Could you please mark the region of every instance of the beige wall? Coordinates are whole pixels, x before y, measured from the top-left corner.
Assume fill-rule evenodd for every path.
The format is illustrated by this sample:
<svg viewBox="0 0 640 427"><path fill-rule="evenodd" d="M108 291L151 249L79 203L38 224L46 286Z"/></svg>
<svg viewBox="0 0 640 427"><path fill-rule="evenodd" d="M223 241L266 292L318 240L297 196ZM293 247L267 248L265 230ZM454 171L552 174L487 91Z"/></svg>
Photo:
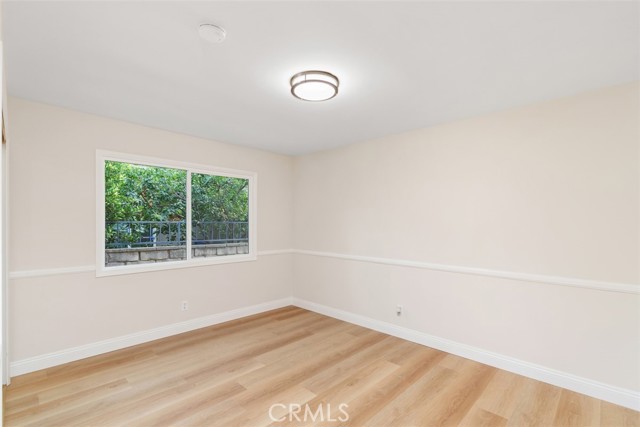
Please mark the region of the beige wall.
<svg viewBox="0 0 640 427"><path fill-rule="evenodd" d="M290 248L292 244L292 158L144 127L14 98L9 99L12 133L10 206L11 214L10 271L17 272L85 266L95 264L95 151L101 149L258 172L258 251ZM259 256L259 261L101 278L91 272L11 280L11 360L15 361L148 329L291 296L292 255ZM181 300L189 300L190 311L180 312ZM66 251L56 250L62 244Z"/></svg>
<svg viewBox="0 0 640 427"><path fill-rule="evenodd" d="M638 85L627 85L575 97L434 127L297 158L295 180L296 248L405 259L597 280L639 283L639 234L638 127Z"/></svg>
<svg viewBox="0 0 640 427"><path fill-rule="evenodd" d="M393 136L298 158L295 167L295 245L297 249L533 274L632 284L639 283L639 173L638 84L630 84ZM621 387L640 391L640 300L638 295L478 276L296 254L294 295L304 300L414 329L420 332ZM395 316L396 303L404 305L405 314L399 318Z"/></svg>

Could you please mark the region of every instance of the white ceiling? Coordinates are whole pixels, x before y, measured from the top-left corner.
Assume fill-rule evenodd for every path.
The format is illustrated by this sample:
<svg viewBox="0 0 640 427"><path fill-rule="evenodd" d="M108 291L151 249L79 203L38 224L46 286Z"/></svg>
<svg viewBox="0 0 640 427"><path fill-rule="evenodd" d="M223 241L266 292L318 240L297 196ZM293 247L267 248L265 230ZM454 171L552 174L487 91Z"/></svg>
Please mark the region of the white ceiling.
<svg viewBox="0 0 640 427"><path fill-rule="evenodd" d="M639 2L297 2L113 1L109 2L3 1L3 20L8 86L11 95L201 137L290 154L307 153L462 118L639 79ZM340 94L334 99L320 104L296 100L289 92L288 78L304 69L322 69L336 74L341 80ZM198 37L198 23L221 24L227 31L227 40L221 45L208 44Z"/></svg>

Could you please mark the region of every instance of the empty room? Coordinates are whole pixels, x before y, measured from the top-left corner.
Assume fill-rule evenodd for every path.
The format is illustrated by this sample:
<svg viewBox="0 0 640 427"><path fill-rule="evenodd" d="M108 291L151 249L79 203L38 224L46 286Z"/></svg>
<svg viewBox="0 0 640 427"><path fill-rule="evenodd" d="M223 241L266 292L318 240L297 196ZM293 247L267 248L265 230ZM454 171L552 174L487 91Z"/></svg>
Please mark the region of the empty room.
<svg viewBox="0 0 640 427"><path fill-rule="evenodd" d="M0 152L1 414L2 425L38 427L214 427L640 426L640 1L61 1L1 0L0 5L2 148Z"/></svg>

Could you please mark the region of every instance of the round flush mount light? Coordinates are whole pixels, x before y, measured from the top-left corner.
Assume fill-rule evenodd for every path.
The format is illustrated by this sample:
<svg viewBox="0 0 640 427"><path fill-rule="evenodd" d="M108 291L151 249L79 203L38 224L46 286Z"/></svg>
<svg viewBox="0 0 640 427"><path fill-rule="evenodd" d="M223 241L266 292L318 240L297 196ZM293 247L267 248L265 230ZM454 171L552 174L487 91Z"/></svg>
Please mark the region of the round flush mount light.
<svg viewBox="0 0 640 427"><path fill-rule="evenodd" d="M339 80L336 76L328 72L315 70L305 71L296 74L290 79L291 91L292 95L299 99L307 101L323 101L328 100L336 96L338 92Z"/></svg>
<svg viewBox="0 0 640 427"><path fill-rule="evenodd" d="M200 24L198 30L198 32L201 38L208 42L213 43L221 43L226 37L226 32L223 28L216 25L210 24Z"/></svg>

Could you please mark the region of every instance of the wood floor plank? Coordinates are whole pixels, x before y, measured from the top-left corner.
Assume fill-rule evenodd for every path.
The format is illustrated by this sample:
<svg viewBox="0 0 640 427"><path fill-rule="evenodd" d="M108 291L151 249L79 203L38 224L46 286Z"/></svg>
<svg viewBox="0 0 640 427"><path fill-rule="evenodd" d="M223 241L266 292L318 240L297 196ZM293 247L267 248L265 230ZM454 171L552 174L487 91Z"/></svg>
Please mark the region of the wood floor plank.
<svg viewBox="0 0 640 427"><path fill-rule="evenodd" d="M339 340L344 338L353 339L353 337L347 335L351 325L344 323L334 323L326 324L319 322L315 322L322 325L321 329L301 339L273 349L255 356L256 359L266 364L276 363L285 359L292 359L309 352L309 349L318 348L331 345L331 339L339 336Z"/></svg>
<svg viewBox="0 0 640 427"><path fill-rule="evenodd" d="M343 349L353 345L353 338L347 334L343 333L338 333L321 340L313 345L308 344L303 348L298 350L297 352L285 355L269 364L263 369L251 373L240 378L238 381L246 387L254 387L258 384L270 383L280 377L286 372L285 376L289 377L297 372L305 372L304 366L317 358L320 359L324 355L328 356L335 354L335 349ZM291 366L298 366L297 371L290 371ZM263 361L262 355L258 355L258 360Z"/></svg>
<svg viewBox="0 0 640 427"><path fill-rule="evenodd" d="M411 350L406 353L408 357L394 375L387 378L379 384L377 390L352 402L349 414L351 425L390 425L395 422L414 405L419 405L430 397L431 392L437 393L451 377L456 376L455 372L438 367L438 363L447 354L418 346L412 346ZM426 387L422 388L420 383L426 383Z"/></svg>
<svg viewBox="0 0 640 427"><path fill-rule="evenodd" d="M456 426L464 418L479 396L480 396L495 373L495 369L472 361L467 361L467 365L458 371L458 377L450 383L450 386L441 393L420 408L413 412L412 418L418 420L418 425L426 425L427 423L434 426Z"/></svg>
<svg viewBox="0 0 640 427"><path fill-rule="evenodd" d="M493 413L480 408L474 408L467 414L459 424L460 427L503 427L507 425L507 419Z"/></svg>
<svg viewBox="0 0 640 427"><path fill-rule="evenodd" d="M218 427L227 427L231 421L240 418L247 418L246 409L229 399L218 404L208 406L182 419L175 422L171 427L191 427L195 426ZM145 427L143 424L139 427Z"/></svg>
<svg viewBox="0 0 640 427"><path fill-rule="evenodd" d="M527 385L535 384L534 380L506 371L498 370L474 405L473 406L506 419L509 419L516 409L527 390Z"/></svg>
<svg viewBox="0 0 640 427"><path fill-rule="evenodd" d="M264 399L296 384L300 383L328 367L360 351L367 346L375 343L384 339L384 335L371 331L371 333L352 339L344 344L325 349L318 357L309 358L303 363L295 365L290 365L287 369L269 377L246 385L248 389L246 394L241 397L244 404L256 399ZM240 378L241 385L243 383L242 378Z"/></svg>
<svg viewBox="0 0 640 427"><path fill-rule="evenodd" d="M117 427L187 427L338 426L367 427L454 426L604 426L640 426L640 413L631 410L338 320L295 307L286 307L36 372L15 378L5 390L4 422L6 426L49 427ZM338 419L340 404L345 404L348 420Z"/></svg>
<svg viewBox="0 0 640 427"><path fill-rule="evenodd" d="M74 392L80 390L84 387L92 387L96 382L109 381L117 378L112 378L112 372L119 371L119 367L124 370L135 370L150 365L155 357L151 352L145 353L145 357L132 357L127 363L121 364L118 360L115 364L102 363L99 368L92 370L74 370L76 361L65 365L71 369L68 375L57 374L46 377L39 377L31 383L24 382L14 386L13 381L9 389L10 391L5 398L5 403L10 406L14 400L22 399L28 396L33 396L36 392L42 402L46 401L46 392L50 391L55 395Z"/></svg>
<svg viewBox="0 0 640 427"><path fill-rule="evenodd" d="M640 413L611 403L602 401L601 404L601 418L600 425L603 426L632 427L636 427L640 426Z"/></svg>
<svg viewBox="0 0 640 427"><path fill-rule="evenodd" d="M560 398L561 389L554 386L536 381L529 384L525 396L521 401L517 409L507 423L508 426L520 426L524 425L531 426L548 426L553 425L554 420L557 416L557 409Z"/></svg>
<svg viewBox="0 0 640 427"><path fill-rule="evenodd" d="M192 414L222 402L247 390L236 382L231 381L218 386L204 389L193 389L190 394L186 394L177 398L160 408L152 408L151 412L141 413L138 409L138 404L134 409L136 413L134 417L129 416L124 418L121 423L117 425L128 426L137 426L156 427L160 426L173 425ZM115 421L111 420L112 425L116 425Z"/></svg>
<svg viewBox="0 0 640 427"><path fill-rule="evenodd" d="M44 404L40 404L18 412L14 412L6 415L5 422L10 423L14 420L27 417L33 421L43 420L49 417L52 412L60 408L68 409L73 408L108 397L124 389L129 388L129 383L124 379L120 379L104 384L100 384L88 390L84 390L74 394L65 395L55 400L52 400Z"/></svg>
<svg viewBox="0 0 640 427"><path fill-rule="evenodd" d="M425 371L418 374L405 390L401 382L395 389L396 395L382 406L369 403L369 414L371 418L367 420L366 425L383 427L391 425L404 426L418 426L418 422L414 417L414 412L430 400L431 396L438 396L457 376L457 372L436 365ZM353 425L365 425L361 420L367 416L361 414L365 411L358 411L356 407L356 412L353 416Z"/></svg>
<svg viewBox="0 0 640 427"><path fill-rule="evenodd" d="M236 360L228 360L223 363L215 364L203 368L199 366L196 370L176 371L171 371L164 374L178 380L173 386L161 388L143 393L134 393L134 396L126 395L120 396L116 405L112 404L108 409L101 408L96 417L84 421L92 425L103 420L109 420L114 423L120 420L137 419L144 410L151 414L158 406L166 406L180 399L214 387L229 387L229 382L246 373L264 366L258 362L240 358ZM234 383L232 389L240 391L245 391L243 387L238 384ZM140 399L136 399L139 395Z"/></svg>
<svg viewBox="0 0 640 427"><path fill-rule="evenodd" d="M561 390L560 399L553 424L555 425L569 427L587 427L599 425L600 421L600 402L596 399L567 390Z"/></svg>
<svg viewBox="0 0 640 427"><path fill-rule="evenodd" d="M362 351L328 367L324 370L309 378L302 383L304 387L314 392L318 393L331 388L342 381L355 370L373 360L384 360L390 363L383 355L396 345L396 339L392 337L387 337L380 341L375 343Z"/></svg>
<svg viewBox="0 0 640 427"><path fill-rule="evenodd" d="M323 427L327 427L344 424L342 420L336 416L342 404L347 409L357 398L378 388L384 379L394 374L401 367L382 359L375 359L371 362L351 371L349 375L344 376L341 382L317 394L315 398L307 402L311 414L316 415L306 420L295 420L291 419L286 422L280 424L287 427L302 426L312 426L320 423Z"/></svg>
<svg viewBox="0 0 640 427"><path fill-rule="evenodd" d="M281 388L276 392L268 396L260 397L248 401L243 399L242 407L246 410L241 416L228 419L224 426L233 427L258 427L270 425L273 421L272 416L275 420L288 414L288 408L294 405L301 407L317 395L302 387L296 384L289 387ZM270 410L275 403L287 406L276 406L274 410Z"/></svg>

